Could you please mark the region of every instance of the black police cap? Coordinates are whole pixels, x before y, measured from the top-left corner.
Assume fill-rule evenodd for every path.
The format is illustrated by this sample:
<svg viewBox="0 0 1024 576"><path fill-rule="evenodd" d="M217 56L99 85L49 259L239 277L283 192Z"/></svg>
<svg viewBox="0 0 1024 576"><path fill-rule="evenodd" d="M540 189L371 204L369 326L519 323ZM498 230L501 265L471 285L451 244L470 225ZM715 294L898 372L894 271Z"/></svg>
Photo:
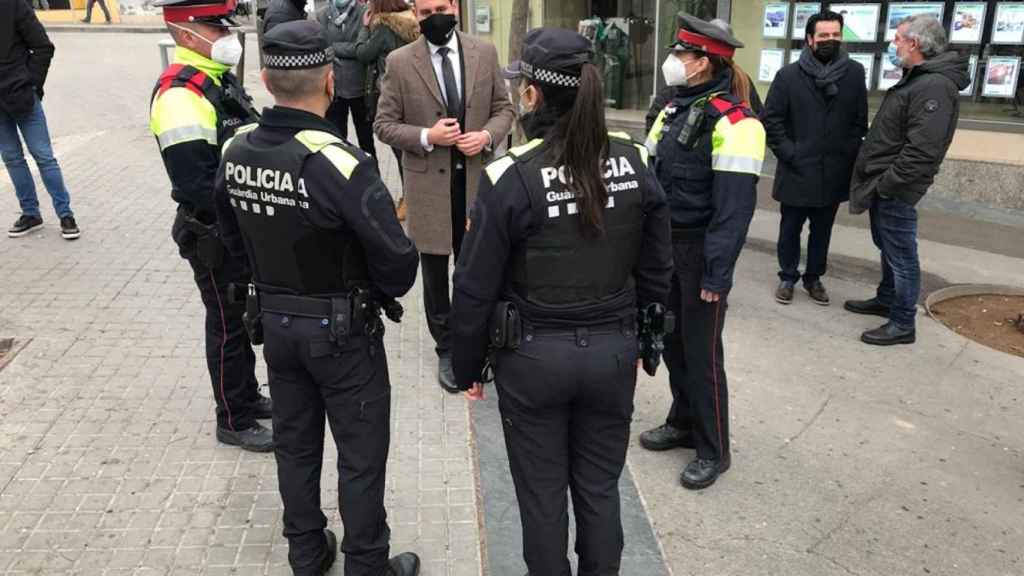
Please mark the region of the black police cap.
<svg viewBox="0 0 1024 576"><path fill-rule="evenodd" d="M728 57L732 58L736 49L744 47L743 43L738 40L724 28L685 13L678 13L678 28L674 42L668 48L679 51L696 51Z"/></svg>
<svg viewBox="0 0 1024 576"><path fill-rule="evenodd" d="M333 62L334 51L323 35L321 26L316 22L309 20L298 20L277 25L263 35L262 42L263 64L267 69L294 70L309 69L323 66Z"/></svg>
<svg viewBox="0 0 1024 576"><path fill-rule="evenodd" d="M501 74L508 79L516 79L524 77L534 81L558 87L579 88L583 64L591 62L593 57L593 50L590 41L577 33L566 29L550 27L541 27L529 31L523 41L520 60L512 63Z"/></svg>

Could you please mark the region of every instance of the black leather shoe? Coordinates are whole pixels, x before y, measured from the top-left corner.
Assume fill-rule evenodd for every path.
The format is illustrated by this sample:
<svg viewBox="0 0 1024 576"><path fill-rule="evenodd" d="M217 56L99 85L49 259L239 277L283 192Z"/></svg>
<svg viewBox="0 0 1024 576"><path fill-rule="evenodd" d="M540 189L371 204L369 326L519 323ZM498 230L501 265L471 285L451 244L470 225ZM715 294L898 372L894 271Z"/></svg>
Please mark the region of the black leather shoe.
<svg viewBox="0 0 1024 576"><path fill-rule="evenodd" d="M809 284L805 284L805 289L814 303L824 306L828 306L830 303L830 297L822 282L819 280Z"/></svg>
<svg viewBox="0 0 1024 576"><path fill-rule="evenodd" d="M690 449L694 448L692 437L690 433L679 429L667 423L658 427L644 432L640 436L640 443L643 448L653 451L663 451L675 448L686 448Z"/></svg>
<svg viewBox="0 0 1024 576"><path fill-rule="evenodd" d="M456 394L462 391L456 388L454 371L452 364L452 359L450 354L446 354L439 357L439 365L438 369L439 379L439 383L442 389L451 394Z"/></svg>
<svg viewBox="0 0 1024 576"><path fill-rule="evenodd" d="M319 572L321 576L326 575L336 560L338 551L337 536L329 529L325 529L324 531L326 539L326 555L321 565Z"/></svg>
<svg viewBox="0 0 1024 576"><path fill-rule="evenodd" d="M844 305L845 310L858 314L879 316L884 318L888 318L890 313L890 308L878 302L877 298L873 298L866 300L847 300Z"/></svg>
<svg viewBox="0 0 1024 576"><path fill-rule="evenodd" d="M415 553L407 552L394 557L390 559L388 576L418 576L420 569L420 559Z"/></svg>
<svg viewBox="0 0 1024 576"><path fill-rule="evenodd" d="M889 322L878 328L864 332L861 336L861 340L867 344L881 346L888 346L900 344L913 344L916 340L916 330L900 328L894 322Z"/></svg>
<svg viewBox="0 0 1024 576"><path fill-rule="evenodd" d="M274 447L272 430L257 423L245 430L234 431L218 427L216 434L217 440L222 443L241 447L244 450L255 452L271 452Z"/></svg>
<svg viewBox="0 0 1024 576"><path fill-rule="evenodd" d="M706 488L714 484L718 477L726 472L729 468L731 464L731 456L728 455L720 460L712 460L698 459L691 462L684 468L680 476L680 482L686 488L692 490L698 490Z"/></svg>
<svg viewBox="0 0 1024 576"><path fill-rule="evenodd" d="M254 409L256 419L272 419L272 402L271 398L258 394L258 399Z"/></svg>

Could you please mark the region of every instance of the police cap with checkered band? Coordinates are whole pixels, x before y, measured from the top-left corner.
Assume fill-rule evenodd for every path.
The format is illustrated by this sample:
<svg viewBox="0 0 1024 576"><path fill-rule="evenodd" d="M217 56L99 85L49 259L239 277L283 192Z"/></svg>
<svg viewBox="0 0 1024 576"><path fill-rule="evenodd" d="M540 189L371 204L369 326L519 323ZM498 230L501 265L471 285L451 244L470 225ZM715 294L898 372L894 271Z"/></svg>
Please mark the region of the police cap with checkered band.
<svg viewBox="0 0 1024 576"><path fill-rule="evenodd" d="M705 21L686 13L679 13L678 18L678 29L673 43L667 47L677 52L698 52L732 58L736 49L744 47L743 43L738 40L723 27Z"/></svg>
<svg viewBox="0 0 1024 576"><path fill-rule="evenodd" d="M586 38L570 30L551 27L541 27L529 31L523 41L520 60L512 63L501 74L508 79L526 78L536 82L557 87L572 88L579 88L583 64L591 62L593 57L592 45Z"/></svg>
<svg viewBox="0 0 1024 576"><path fill-rule="evenodd" d="M298 70L315 68L327 65L333 62L333 50L322 33L322 28L317 22L310 20L297 20L277 25L263 35L262 42L263 64L267 69L288 70Z"/></svg>

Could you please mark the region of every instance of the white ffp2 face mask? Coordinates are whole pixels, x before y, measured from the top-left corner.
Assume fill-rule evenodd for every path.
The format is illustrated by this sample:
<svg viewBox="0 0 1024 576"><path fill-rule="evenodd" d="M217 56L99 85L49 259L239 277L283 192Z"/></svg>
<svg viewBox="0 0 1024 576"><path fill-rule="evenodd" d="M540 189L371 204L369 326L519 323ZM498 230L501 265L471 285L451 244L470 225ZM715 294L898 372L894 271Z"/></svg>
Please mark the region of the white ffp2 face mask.
<svg viewBox="0 0 1024 576"><path fill-rule="evenodd" d="M687 73L684 63L677 57L673 54L669 54L662 66L662 72L667 86L687 86L690 77Z"/></svg>
<svg viewBox="0 0 1024 576"><path fill-rule="evenodd" d="M231 34L220 38L212 43L211 55L211 59L219 63L230 66L234 66L238 64L243 53L243 47L235 34Z"/></svg>

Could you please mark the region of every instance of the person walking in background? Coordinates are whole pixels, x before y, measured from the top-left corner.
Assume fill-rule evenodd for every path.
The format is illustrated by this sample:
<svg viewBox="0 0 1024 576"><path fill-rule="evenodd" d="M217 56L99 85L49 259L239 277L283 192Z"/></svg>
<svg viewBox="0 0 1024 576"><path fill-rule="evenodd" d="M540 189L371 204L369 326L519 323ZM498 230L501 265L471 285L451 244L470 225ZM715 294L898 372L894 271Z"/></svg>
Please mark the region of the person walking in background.
<svg viewBox="0 0 1024 576"><path fill-rule="evenodd" d="M407 222L409 232L421 253L425 314L438 356L439 384L448 392L457 393L451 364L449 269L452 254L458 258L467 223L467 208L475 199L484 161L490 158L492 147L505 139L511 127L514 114L505 83L500 73L495 45L456 31L458 8L456 0L416 0L415 10L424 39L395 50L388 57L374 129L382 142L403 149L402 167L411 177L403 183L408 205Z"/></svg>
<svg viewBox="0 0 1024 576"><path fill-rule="evenodd" d="M395 50L418 39L421 35L417 19L405 0L370 0L366 17L367 25L362 28L356 42L335 44L335 55L339 58L354 59L366 66L365 98L366 104L366 114L371 124L375 120L381 91L381 79L386 71L386 63L388 55ZM402 167L402 152L399 147L390 146L397 161L400 178L404 184L404 171ZM405 220L405 200L403 192L398 207L399 220Z"/></svg>
<svg viewBox="0 0 1024 576"><path fill-rule="evenodd" d="M94 6L98 3L105 16L105 24L111 24L111 18L110 13L106 5L105 0L87 0L86 9L86 17L80 22L87 23L91 23L91 17Z"/></svg>
<svg viewBox="0 0 1024 576"><path fill-rule="evenodd" d="M354 0L331 0L317 11L316 17L321 26L324 36L334 49L334 63L335 99L327 113L326 119L335 124L343 138L349 139L348 125L350 110L359 146L364 152L376 158L372 121L368 116L365 103L366 65L356 59L339 57L340 45L353 43L365 27L365 16L369 7Z"/></svg>
<svg viewBox="0 0 1024 576"><path fill-rule="evenodd" d="M835 12L825 11L809 17L806 27L806 45L798 61L782 68L777 74L767 98L763 121L769 146L778 160L772 197L781 203L781 220L777 248L780 281L774 296L779 303L791 304L794 294L794 286L800 278L801 234L805 222L810 221L807 262L802 279L804 288L816 304L829 305L830 298L821 280L827 269L827 260L833 224L840 204L849 199L849 183L854 163L867 127L867 93L863 66L849 58L842 44L843 17Z"/></svg>
<svg viewBox="0 0 1024 576"><path fill-rule="evenodd" d="M70 206L70 197L65 185L60 167L53 153L51 140L42 103L45 82L55 49L44 28L29 4L23 0L0 0L0 154L14 186L22 214L8 231L9 237L21 237L43 225L34 180L24 155L22 140L37 164L42 181L52 200L54 209L60 221L62 236L69 241L78 238L81 234Z"/></svg>
<svg viewBox="0 0 1024 576"><path fill-rule="evenodd" d="M906 18L899 26L886 56L894 66L903 68L902 78L886 94L862 146L854 168L851 184L850 210L854 215L869 211L873 241L881 252L882 277L874 299L846 301L845 307L849 312L886 317L888 321L883 326L863 333L860 340L871 345L909 344L916 341L916 307L920 292L920 266L917 248L917 204L931 186L952 141L959 117L959 92L970 84L968 58L948 49L946 33L940 21L930 16L919 15Z"/></svg>

